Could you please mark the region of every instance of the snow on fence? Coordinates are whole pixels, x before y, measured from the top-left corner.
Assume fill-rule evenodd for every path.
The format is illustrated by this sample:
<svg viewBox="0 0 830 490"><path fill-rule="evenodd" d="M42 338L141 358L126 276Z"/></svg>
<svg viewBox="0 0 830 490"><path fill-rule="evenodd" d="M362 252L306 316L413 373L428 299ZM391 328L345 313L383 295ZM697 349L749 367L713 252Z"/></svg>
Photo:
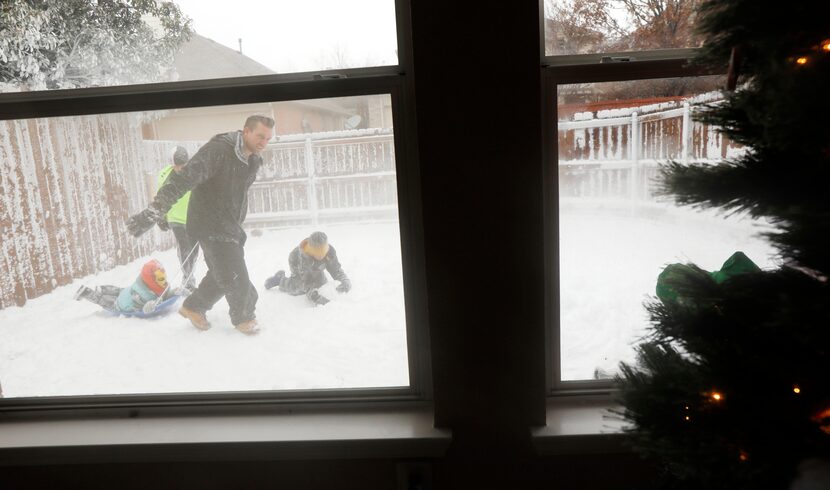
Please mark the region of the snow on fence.
<svg viewBox="0 0 830 490"><path fill-rule="evenodd" d="M559 121L558 129L560 197L571 198L587 197L620 198L649 201L654 199L650 190L652 180L657 175L659 164L672 160L684 162L711 162L736 155L742 149L711 125L693 121L692 114L699 106L688 100L681 103L665 103L640 107L577 114L573 121ZM704 97L703 101L712 103L712 97Z"/></svg>
<svg viewBox="0 0 830 490"><path fill-rule="evenodd" d="M390 130L372 130L337 133L313 133L282 138L263 153L263 167L258 178L249 191L249 211L245 225L253 227L327 223L337 221L356 221L397 218L397 191L393 135Z"/></svg>
<svg viewBox="0 0 830 490"><path fill-rule="evenodd" d="M147 176L160 169L158 161L148 160L142 147L140 123L133 114L113 114L59 118L0 121L0 307L25 304L26 300L48 292L77 278L122 264L149 253L155 249L172 245L172 238L155 231L137 240L126 233L125 219L145 205L152 183Z"/></svg>

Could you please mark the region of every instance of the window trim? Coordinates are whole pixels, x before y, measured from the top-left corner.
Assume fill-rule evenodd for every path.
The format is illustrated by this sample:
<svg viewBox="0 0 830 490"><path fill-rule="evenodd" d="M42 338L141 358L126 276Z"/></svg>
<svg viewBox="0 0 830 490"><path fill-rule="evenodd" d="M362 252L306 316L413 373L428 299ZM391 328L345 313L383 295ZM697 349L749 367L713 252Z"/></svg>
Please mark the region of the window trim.
<svg viewBox="0 0 830 490"><path fill-rule="evenodd" d="M542 66L586 65L601 64L623 64L635 62L666 60L687 60L693 58L700 48L666 48L638 51L618 51L578 54L543 55ZM619 60L613 58L628 58L625 60Z"/></svg>
<svg viewBox="0 0 830 490"><path fill-rule="evenodd" d="M373 406L379 403L423 403L432 400L431 363L421 207L420 174L417 155L417 132L410 50L411 42L409 0L395 0L399 65L326 71L104 87L7 93L0 94L0 120L71 116L213 106L366 95L390 94L392 104L402 268L403 273L409 386L308 390L209 392L0 398L0 413L21 415L50 414L70 415L84 413L134 416L139 412L157 414L176 412L191 414L207 411L235 412L266 407L291 407L296 410L322 406L333 407Z"/></svg>
<svg viewBox="0 0 830 490"><path fill-rule="evenodd" d="M561 336L559 293L560 288L559 265L559 251L558 136L557 126L558 116L557 89L559 85L572 84L688 77L725 74L725 67L709 67L691 63L691 58L679 58L613 63L575 64L561 64L543 67L543 196L544 208L545 284L546 397L572 397L598 396L610 401L617 393L616 383L612 380L561 380Z"/></svg>

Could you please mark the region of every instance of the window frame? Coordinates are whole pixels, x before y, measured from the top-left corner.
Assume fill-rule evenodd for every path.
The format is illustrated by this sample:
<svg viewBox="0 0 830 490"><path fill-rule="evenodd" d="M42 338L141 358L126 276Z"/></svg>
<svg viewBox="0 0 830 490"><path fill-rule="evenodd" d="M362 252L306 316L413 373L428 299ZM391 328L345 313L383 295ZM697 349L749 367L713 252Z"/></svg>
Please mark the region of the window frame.
<svg viewBox="0 0 830 490"><path fill-rule="evenodd" d="M421 198L411 54L411 33L408 0L395 0L398 65L257 76L29 92L0 93L0 121L5 120L115 113L352 96L387 94L391 97L396 167L396 178L405 310L409 387L393 387L264 391L204 392L0 398L0 414L21 416L124 415L132 417L138 413L171 414L237 413L255 410L280 408L288 410L422 405L431 403L432 389Z"/></svg>
<svg viewBox="0 0 830 490"><path fill-rule="evenodd" d="M569 55L545 55L545 35L544 0L539 0L540 16L540 47L542 71L543 180L545 269L545 330L546 368L546 395L550 401L563 396L611 400L617 391L617 385L613 379L562 381L561 376L561 353L559 250L559 192L558 169L558 112L557 93L559 85L687 77L724 74L726 67L711 67L691 63L694 56L700 52L700 48L666 49ZM603 57L614 57L618 56L629 57L630 61L602 62Z"/></svg>

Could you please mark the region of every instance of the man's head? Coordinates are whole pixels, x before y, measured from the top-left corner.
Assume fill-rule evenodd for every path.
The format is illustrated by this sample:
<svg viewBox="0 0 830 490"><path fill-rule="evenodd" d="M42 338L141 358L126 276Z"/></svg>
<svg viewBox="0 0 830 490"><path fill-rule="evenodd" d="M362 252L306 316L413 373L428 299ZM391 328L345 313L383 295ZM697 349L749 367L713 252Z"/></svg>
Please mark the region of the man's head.
<svg viewBox="0 0 830 490"><path fill-rule="evenodd" d="M252 115L247 118L243 130L243 139L246 151L257 154L263 151L267 145L268 141L272 138L275 121L270 117L258 115Z"/></svg>
<svg viewBox="0 0 830 490"><path fill-rule="evenodd" d="M173 152L173 164L175 172L180 172L184 167L187 163L189 159L188 151L184 147L180 146L176 146Z"/></svg>

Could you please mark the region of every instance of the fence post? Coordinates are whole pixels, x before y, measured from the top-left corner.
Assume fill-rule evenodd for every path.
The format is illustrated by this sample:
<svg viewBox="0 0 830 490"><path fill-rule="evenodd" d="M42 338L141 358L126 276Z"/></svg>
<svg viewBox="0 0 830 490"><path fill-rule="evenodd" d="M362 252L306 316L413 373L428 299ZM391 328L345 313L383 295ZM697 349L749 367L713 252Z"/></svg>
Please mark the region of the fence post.
<svg viewBox="0 0 830 490"><path fill-rule="evenodd" d="M681 162L685 164L687 163L691 155L690 135L691 131L690 105L688 101L683 102L683 111L681 133Z"/></svg>
<svg viewBox="0 0 830 490"><path fill-rule="evenodd" d="M311 221L313 226L317 226L319 219L318 203L317 201L316 190L315 167L314 163L312 141L310 137L306 137L305 142L305 161L308 180L308 189L307 193L308 199L308 210L311 216Z"/></svg>
<svg viewBox="0 0 830 490"><path fill-rule="evenodd" d="M641 138L637 111L631 114L631 138L629 146L629 157L631 164L629 179L629 189L630 197L632 200L636 199L638 183L639 165Z"/></svg>

